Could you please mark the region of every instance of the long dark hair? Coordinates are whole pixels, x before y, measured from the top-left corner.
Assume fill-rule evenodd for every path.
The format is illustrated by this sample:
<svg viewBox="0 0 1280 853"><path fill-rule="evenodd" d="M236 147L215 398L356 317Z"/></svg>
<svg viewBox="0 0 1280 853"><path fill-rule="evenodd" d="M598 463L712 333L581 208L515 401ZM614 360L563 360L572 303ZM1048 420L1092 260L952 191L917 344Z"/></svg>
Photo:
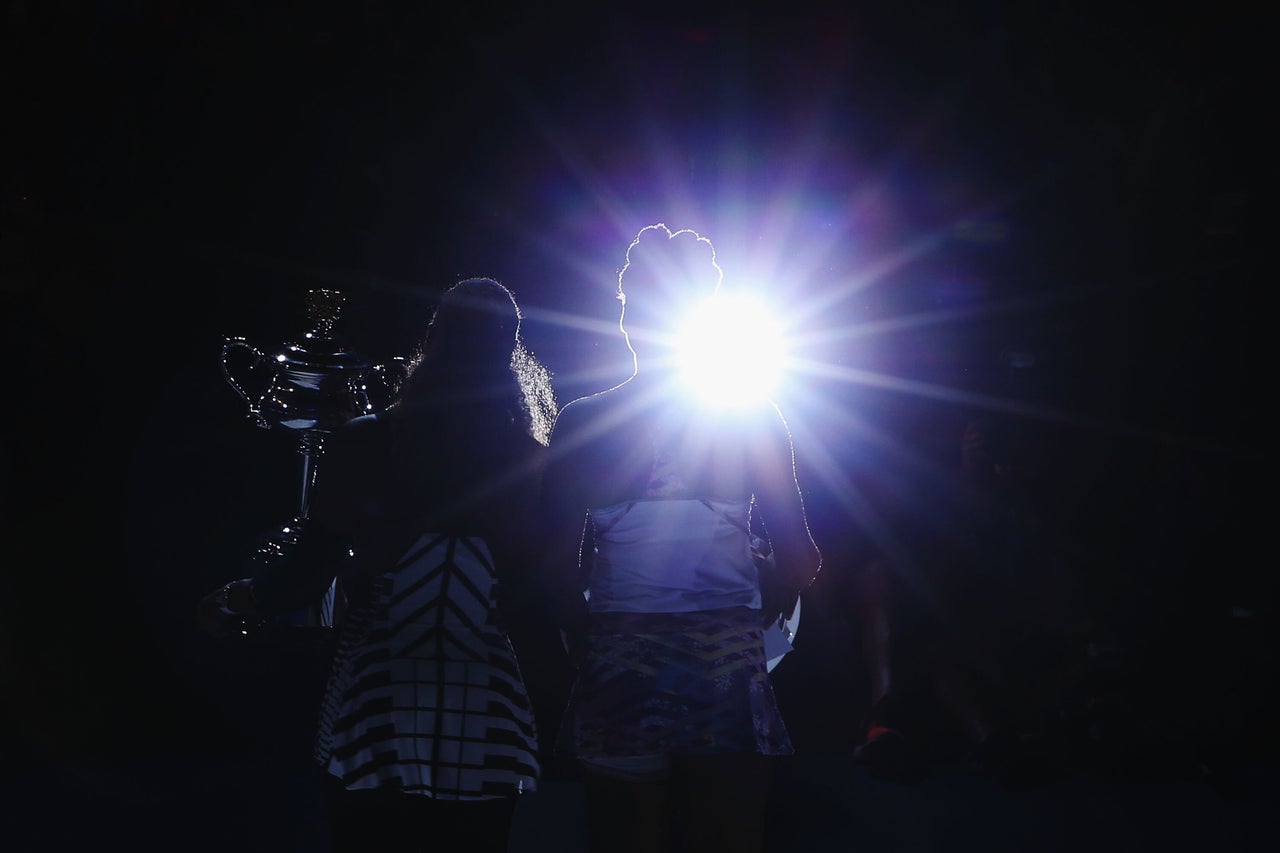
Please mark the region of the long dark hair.
<svg viewBox="0 0 1280 853"><path fill-rule="evenodd" d="M395 401L409 409L420 404L480 407L500 411L513 423L545 446L557 411L550 371L525 347L519 333L523 316L511 290L490 277L467 278L450 287L441 297L425 335L406 365L406 374L397 391Z"/></svg>

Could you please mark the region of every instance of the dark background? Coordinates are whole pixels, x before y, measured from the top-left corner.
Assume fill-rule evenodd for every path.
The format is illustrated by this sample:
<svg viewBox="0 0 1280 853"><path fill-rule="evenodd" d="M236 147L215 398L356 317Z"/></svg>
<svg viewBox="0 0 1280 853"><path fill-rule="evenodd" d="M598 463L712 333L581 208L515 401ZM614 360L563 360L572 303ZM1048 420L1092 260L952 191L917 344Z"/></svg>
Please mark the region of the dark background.
<svg viewBox="0 0 1280 853"><path fill-rule="evenodd" d="M254 428L218 366L228 335L269 350L305 331L304 293L317 287L341 289L349 298L336 333L375 363L408 353L439 289L466 275L492 275L511 286L527 311L526 342L553 369L561 403L626 375L611 289L629 237L651 221L697 229L715 240L727 282L758 275L778 303L803 307L803 355L832 369L782 402L791 417L830 592L809 609L809 662L778 671L801 745L844 747L863 708L840 572L863 551L856 515L864 477L888 476L853 425L865 415L889 429L951 424L950 406L848 382L848 371L868 370L972 393L1002 393L997 354L1009 348L1035 351L1038 400L1056 412L1071 477L1065 488L1111 620L1136 647L1151 682L1147 713L1168 716L1175 740L1226 729L1247 754L1275 755L1260 721L1272 678L1274 582L1261 542L1267 493L1270 275L1263 256L1276 180L1261 22L1223 7L971 3L729 4L544 9L481 3L434 9L425 4L74 2L8 5L4 41L3 343L5 348L3 673L15 747L42 764L69 766L126 755L221 757L304 750L316 672L306 650L226 651L194 630L198 597L234 576L252 540L295 512L299 484L294 437Z"/></svg>

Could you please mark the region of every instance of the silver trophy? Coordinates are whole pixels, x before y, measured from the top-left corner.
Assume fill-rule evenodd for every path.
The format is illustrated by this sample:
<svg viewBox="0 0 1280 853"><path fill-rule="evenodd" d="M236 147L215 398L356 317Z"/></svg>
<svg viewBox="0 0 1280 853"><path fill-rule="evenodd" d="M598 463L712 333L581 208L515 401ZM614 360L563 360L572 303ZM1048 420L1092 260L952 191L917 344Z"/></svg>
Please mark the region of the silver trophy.
<svg viewBox="0 0 1280 853"><path fill-rule="evenodd" d="M378 411L388 401L395 381L403 376L404 361L398 358L392 366L376 365L348 349L332 334L346 298L337 290L318 289L308 291L305 302L311 328L301 338L285 343L280 349L267 354L240 337L227 337L221 351L221 370L228 384L248 405L248 415L259 428L290 431L297 436L297 449L302 457L300 491L297 512L291 519L261 538L249 561L252 574L290 557L306 524L326 437L353 417ZM344 602L340 586L335 579L321 600L301 611L277 618L278 626L314 629L332 629L341 615ZM252 397L235 373L254 378L262 392Z"/></svg>

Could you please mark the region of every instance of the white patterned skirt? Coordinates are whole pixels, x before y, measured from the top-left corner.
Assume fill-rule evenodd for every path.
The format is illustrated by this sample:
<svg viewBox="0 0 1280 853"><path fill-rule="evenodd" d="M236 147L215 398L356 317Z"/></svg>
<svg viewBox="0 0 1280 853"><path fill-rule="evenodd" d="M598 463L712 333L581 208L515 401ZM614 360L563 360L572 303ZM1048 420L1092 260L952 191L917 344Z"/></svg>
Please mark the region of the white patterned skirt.
<svg viewBox="0 0 1280 853"><path fill-rule="evenodd" d="M315 760L349 789L392 789L442 800L474 800L510 796L535 789L539 773L536 730L531 705L510 641L495 623L495 576L489 551L481 539L428 533L419 538L399 562L378 581L368 602L347 613L324 695L314 751Z"/></svg>

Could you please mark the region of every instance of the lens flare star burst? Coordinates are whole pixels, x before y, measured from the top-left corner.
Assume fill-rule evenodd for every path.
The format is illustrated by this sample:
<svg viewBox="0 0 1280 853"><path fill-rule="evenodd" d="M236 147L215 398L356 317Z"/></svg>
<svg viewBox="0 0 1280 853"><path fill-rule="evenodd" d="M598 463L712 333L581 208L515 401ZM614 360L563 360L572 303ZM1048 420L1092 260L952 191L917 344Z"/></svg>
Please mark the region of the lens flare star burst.
<svg viewBox="0 0 1280 853"><path fill-rule="evenodd" d="M781 380L786 368L787 349L780 326L762 303L755 299L721 294L702 303L688 314L677 333L677 361L682 381L704 402L716 405L731 405L759 400L770 395Z"/></svg>

